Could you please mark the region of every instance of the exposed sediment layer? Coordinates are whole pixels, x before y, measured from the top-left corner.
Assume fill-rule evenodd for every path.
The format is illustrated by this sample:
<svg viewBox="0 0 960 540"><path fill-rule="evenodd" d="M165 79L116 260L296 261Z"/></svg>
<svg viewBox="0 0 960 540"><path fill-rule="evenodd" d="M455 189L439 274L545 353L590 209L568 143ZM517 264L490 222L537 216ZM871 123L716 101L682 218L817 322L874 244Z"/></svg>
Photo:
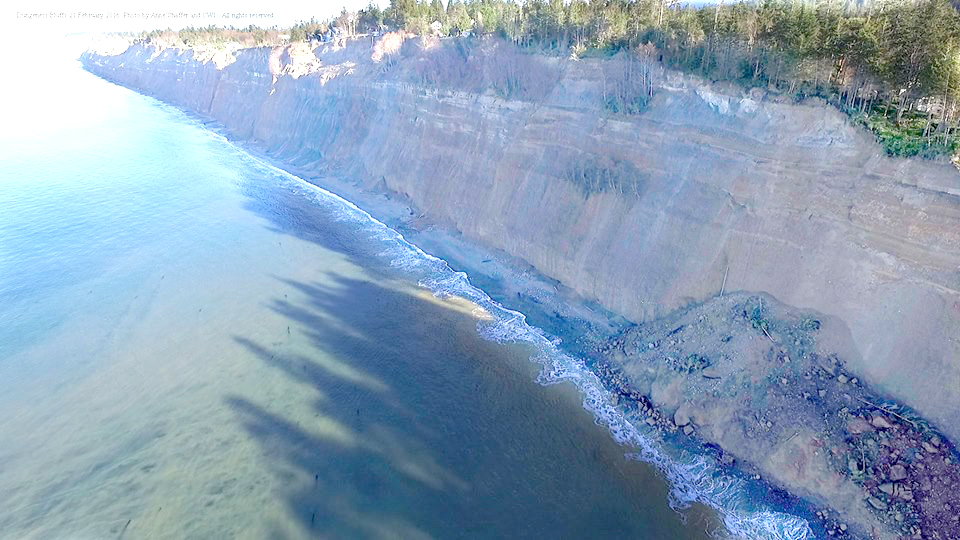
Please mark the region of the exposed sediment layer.
<svg viewBox="0 0 960 540"><path fill-rule="evenodd" d="M766 292L784 304L825 314L834 321L833 352L869 387L906 404L954 441L960 438L960 263L960 176L950 164L886 158L868 133L851 125L841 113L821 103L787 104L763 93L722 89L685 76L659 71L653 100L640 115L614 115L604 107L610 71L604 61L513 58L487 64L488 71L528 73L524 92L489 92L444 83L453 47L464 60L482 52L439 42L410 46L379 62L372 61L373 42L358 41L345 48L252 48L221 59L185 51L135 46L118 55L84 54L83 63L93 73L219 122L233 136L300 170L336 175L365 189L403 195L416 213L461 233L468 239L525 260L542 273L638 324L727 290Z"/></svg>

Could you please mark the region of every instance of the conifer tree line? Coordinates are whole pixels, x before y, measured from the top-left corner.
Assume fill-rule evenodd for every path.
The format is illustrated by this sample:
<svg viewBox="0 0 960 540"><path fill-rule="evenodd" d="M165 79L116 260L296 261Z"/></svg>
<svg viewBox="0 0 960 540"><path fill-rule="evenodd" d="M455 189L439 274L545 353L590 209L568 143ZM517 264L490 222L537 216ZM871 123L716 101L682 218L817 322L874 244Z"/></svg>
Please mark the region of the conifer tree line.
<svg viewBox="0 0 960 540"><path fill-rule="evenodd" d="M432 33L447 36L496 34L527 50L574 57L609 56L619 52L652 54L665 66L699 75L713 81L730 81L746 87L761 87L792 98L822 97L874 131L890 154L934 156L957 151L960 87L960 16L949 0L884 0L865 4L850 0L767 0L728 2L721 0L705 5L683 4L675 0L419 0L392 0L384 10L373 4L357 12L344 11L332 20L303 22L285 30L247 29L256 33L256 44L264 44L286 34L291 41L322 40L334 30L340 35L401 30L420 35Z"/></svg>

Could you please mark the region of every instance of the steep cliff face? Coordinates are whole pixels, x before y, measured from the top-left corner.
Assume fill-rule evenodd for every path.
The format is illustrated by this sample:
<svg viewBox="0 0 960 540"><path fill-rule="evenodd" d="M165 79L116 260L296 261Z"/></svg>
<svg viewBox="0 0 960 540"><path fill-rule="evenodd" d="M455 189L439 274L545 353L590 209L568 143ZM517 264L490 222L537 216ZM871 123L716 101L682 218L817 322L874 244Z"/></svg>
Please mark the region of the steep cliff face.
<svg viewBox="0 0 960 540"><path fill-rule="evenodd" d="M888 159L867 133L849 125L841 113L820 104L782 104L756 93L722 90L676 74L661 73L654 99L641 115L613 115L603 107L608 77L604 61L541 60L556 75L544 97L513 99L461 89L439 90L412 82L430 57L428 47L372 63L370 42L358 42L344 49L255 49L239 51L231 61L201 60L192 52L134 47L116 56L84 55L83 64L93 73L217 121L237 137L298 168L333 173L365 186L399 193L434 220L461 231L468 238L526 260L539 271L632 320L643 321L726 290L766 291L784 303L834 316L850 331L836 340L848 365L874 384L911 405L959 441L960 379L960 175L948 164Z"/></svg>

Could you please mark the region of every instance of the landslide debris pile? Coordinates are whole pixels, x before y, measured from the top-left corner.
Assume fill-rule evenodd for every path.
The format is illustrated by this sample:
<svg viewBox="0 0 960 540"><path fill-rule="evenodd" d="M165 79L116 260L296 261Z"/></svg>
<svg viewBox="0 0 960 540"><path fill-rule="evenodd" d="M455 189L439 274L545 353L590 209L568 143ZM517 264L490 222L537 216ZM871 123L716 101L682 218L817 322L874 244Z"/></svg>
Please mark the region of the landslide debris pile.
<svg viewBox="0 0 960 540"><path fill-rule="evenodd" d="M666 436L694 446L721 448L722 462L761 477L824 508L817 516L832 537L872 536L881 527L892 538L960 539L960 468L955 447L935 428L906 407L887 399L846 368L842 358L828 350L832 339L818 315L790 310L768 296L738 294L714 299L661 320L631 328L597 348L592 366L633 420L655 427Z"/></svg>

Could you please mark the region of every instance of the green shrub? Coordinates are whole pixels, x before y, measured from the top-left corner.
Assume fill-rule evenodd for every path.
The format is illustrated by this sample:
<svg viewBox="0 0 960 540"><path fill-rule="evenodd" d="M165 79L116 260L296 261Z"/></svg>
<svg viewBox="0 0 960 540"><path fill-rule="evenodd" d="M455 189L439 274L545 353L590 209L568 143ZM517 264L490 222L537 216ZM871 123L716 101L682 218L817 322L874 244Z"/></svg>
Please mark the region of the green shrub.
<svg viewBox="0 0 960 540"><path fill-rule="evenodd" d="M875 136L888 155L899 157L918 157L926 159L934 159L954 155L960 148L960 137L954 133L935 133L931 136L923 135L928 121L924 115L913 113L903 113L898 124L896 120L896 111L892 109L887 111L877 107L870 111L863 113L850 113L853 120L869 129Z"/></svg>

